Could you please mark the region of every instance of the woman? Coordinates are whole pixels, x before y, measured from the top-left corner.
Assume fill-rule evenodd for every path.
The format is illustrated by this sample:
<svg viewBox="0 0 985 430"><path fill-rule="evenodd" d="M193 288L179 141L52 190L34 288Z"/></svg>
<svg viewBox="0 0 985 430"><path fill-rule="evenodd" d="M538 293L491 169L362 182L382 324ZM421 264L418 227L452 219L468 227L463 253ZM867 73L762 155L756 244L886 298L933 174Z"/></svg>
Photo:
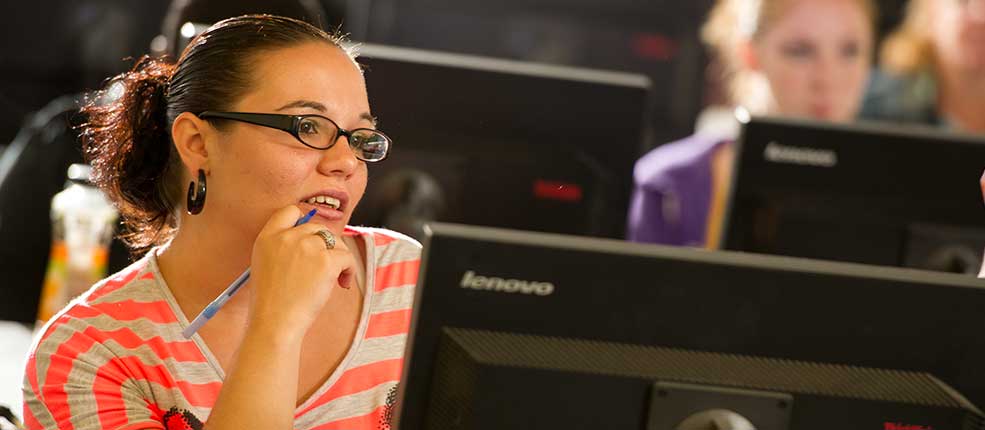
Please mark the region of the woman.
<svg viewBox="0 0 985 430"><path fill-rule="evenodd" d="M871 0L718 0L703 30L703 37L724 68L732 103L745 113L787 116L842 122L850 121L856 116L869 72L875 10ZM714 246L717 242L717 230L724 204L724 194L729 179L735 130L725 132L706 133L701 131L690 137L658 147L640 159L634 169L634 190L628 220L628 238L633 241L694 246Z"/></svg>
<svg viewBox="0 0 985 430"><path fill-rule="evenodd" d="M881 60L884 72L875 76L861 116L872 119L943 126L965 131L979 133L985 132L985 36L985 0L910 0L903 24L883 44Z"/></svg>
<svg viewBox="0 0 985 430"><path fill-rule="evenodd" d="M150 248L143 259L86 292L47 324L29 358L25 380L25 421L30 429L201 429L241 429L384 428L399 379L420 250L419 244L394 232L345 226L366 189L367 163L383 159L390 141L376 130L360 69L341 40L298 20L257 14L221 21L194 40L173 66L145 57L131 72L119 77L124 92L115 104L88 107L90 122L83 131L96 182L116 201L131 230L130 243L138 249ZM249 282L190 340L180 331L248 266L253 271ZM294 226L297 219L314 208L316 215L306 224Z"/></svg>

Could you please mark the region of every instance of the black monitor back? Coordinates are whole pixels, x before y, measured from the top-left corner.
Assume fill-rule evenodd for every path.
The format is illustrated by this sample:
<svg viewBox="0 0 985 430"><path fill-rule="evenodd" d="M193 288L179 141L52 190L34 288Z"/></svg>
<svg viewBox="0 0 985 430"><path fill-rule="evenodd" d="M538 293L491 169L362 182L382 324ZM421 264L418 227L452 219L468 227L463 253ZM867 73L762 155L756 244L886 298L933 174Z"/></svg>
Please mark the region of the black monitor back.
<svg viewBox="0 0 985 430"><path fill-rule="evenodd" d="M452 330L472 330L545 337L570 341L602 342L818 363L925 372L950 385L979 406L985 405L985 345L985 281L950 274L778 257L630 244L613 240L580 238L450 225L435 225L426 243L398 403L399 429L421 430L431 407L428 393L452 389L454 385L432 386L440 340ZM601 391L623 409L607 428L646 428L645 392ZM534 408L551 403L549 399L537 403L537 394L546 394L521 384L503 388L519 394L516 402L487 408ZM605 356L571 358L605 366ZM614 383L612 378L597 381L601 389ZM544 414L566 414L556 410L544 410Z"/></svg>
<svg viewBox="0 0 985 430"><path fill-rule="evenodd" d="M373 111L381 120L380 127L396 141L391 156L384 162L370 166L370 186L354 217L354 223L385 226L420 238L423 222L430 220L582 235L621 237L624 233L625 217L631 186L632 167L641 150L644 112L649 83L644 76L363 44L360 51Z"/></svg>
<svg viewBox="0 0 985 430"><path fill-rule="evenodd" d="M654 83L647 121L651 127L650 146L673 141L693 133L695 121L704 103L715 100L716 92L706 90L709 73L705 73L708 55L699 37L701 23L705 20L714 0L653 0L647 1L625 0L507 0L496 2L469 0L374 0L359 8L350 8L348 28L358 40L381 44L536 62L638 73L648 76ZM350 26L358 17L364 17L363 26Z"/></svg>
<svg viewBox="0 0 985 430"><path fill-rule="evenodd" d="M977 273L985 246L985 213L979 181L985 167L985 139L919 129L902 129L872 125L841 126L790 120L759 118L744 124L738 144L729 203L721 242L723 249L956 272Z"/></svg>

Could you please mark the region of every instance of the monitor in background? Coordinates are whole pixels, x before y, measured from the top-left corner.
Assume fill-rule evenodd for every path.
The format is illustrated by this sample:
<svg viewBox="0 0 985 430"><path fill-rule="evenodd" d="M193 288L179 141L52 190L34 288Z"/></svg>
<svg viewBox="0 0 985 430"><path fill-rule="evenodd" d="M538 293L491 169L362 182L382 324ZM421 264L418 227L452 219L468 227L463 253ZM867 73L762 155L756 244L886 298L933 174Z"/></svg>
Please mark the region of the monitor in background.
<svg viewBox="0 0 985 430"><path fill-rule="evenodd" d="M623 237L634 163L641 152L644 113L649 81L640 75L535 64L365 44L359 48L374 115L380 117L380 127L396 142L387 161L369 166L370 185L353 218L355 224L385 226L421 239L423 223L431 220L561 233L611 237Z"/></svg>
<svg viewBox="0 0 985 430"><path fill-rule="evenodd" d="M698 114L705 103L717 101L717 93L712 89L706 89L711 73L705 73L708 59L698 31L714 0L652 0L648 1L616 0L601 2L594 0L502 0L497 2L450 0L374 0L349 9L347 27L356 39L379 44L587 68L611 70L642 74L654 81L647 118L652 135L647 146L673 141L692 134Z"/></svg>
<svg viewBox="0 0 985 430"><path fill-rule="evenodd" d="M641 245L609 240L448 225L434 225L426 243L397 404L397 427L402 430L441 429L607 428L657 430L711 428L708 420L719 419L734 425L714 428L801 429L908 429L983 428L979 407L985 404L985 282L957 275L770 256Z"/></svg>
<svg viewBox="0 0 985 430"><path fill-rule="evenodd" d="M798 121L760 118L745 123L737 146L731 193L721 243L723 249L977 274L985 245L985 213L979 181L985 167L985 139L916 129L903 129L872 125L845 126Z"/></svg>

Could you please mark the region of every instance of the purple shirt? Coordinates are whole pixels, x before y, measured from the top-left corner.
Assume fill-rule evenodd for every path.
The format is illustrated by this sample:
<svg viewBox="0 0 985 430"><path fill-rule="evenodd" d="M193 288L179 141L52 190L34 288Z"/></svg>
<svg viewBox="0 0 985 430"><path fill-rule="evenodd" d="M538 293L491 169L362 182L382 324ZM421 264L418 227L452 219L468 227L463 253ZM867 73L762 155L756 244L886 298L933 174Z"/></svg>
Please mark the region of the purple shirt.
<svg viewBox="0 0 985 430"><path fill-rule="evenodd" d="M712 194L712 162L716 149L729 141L704 135L692 135L684 139L663 145L651 151L637 161L634 170L634 188L629 210L627 228L627 237L630 241L689 246L704 246L708 216Z"/></svg>

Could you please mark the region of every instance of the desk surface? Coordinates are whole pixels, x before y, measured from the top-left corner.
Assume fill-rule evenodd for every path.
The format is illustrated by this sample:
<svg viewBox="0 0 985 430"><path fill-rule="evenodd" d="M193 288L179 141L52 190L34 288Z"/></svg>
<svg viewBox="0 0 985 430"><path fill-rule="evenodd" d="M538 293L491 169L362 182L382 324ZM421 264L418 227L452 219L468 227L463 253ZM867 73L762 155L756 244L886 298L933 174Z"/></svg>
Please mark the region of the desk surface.
<svg viewBox="0 0 985 430"><path fill-rule="evenodd" d="M21 324L7 321L0 321L0 404L10 407L17 417L22 418L22 399L21 388L25 359L33 337L31 329Z"/></svg>

